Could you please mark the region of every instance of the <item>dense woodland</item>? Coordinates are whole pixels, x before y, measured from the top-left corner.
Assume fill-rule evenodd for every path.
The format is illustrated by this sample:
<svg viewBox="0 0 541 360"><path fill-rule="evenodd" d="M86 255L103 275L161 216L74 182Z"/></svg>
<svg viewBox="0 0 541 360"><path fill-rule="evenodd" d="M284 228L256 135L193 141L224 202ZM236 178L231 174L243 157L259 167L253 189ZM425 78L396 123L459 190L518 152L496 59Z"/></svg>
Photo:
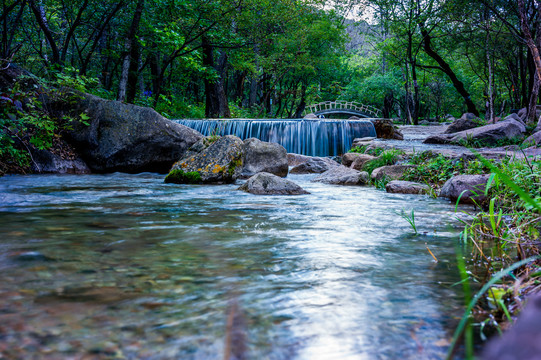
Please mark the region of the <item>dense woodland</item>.
<svg viewBox="0 0 541 360"><path fill-rule="evenodd" d="M307 104L339 99L361 102L382 109L386 117L398 117L409 123L418 123L419 119L443 119L448 113L456 116L466 111L490 118L530 105L532 121L539 90L541 67L538 48L541 44L541 7L533 0L504 1L418 0L325 1L321 0L139 0L135 1L49 0L3 0L0 18L1 33L0 56L2 69L14 63L45 79L77 82L98 96L153 107L168 117L300 117Z"/></svg>

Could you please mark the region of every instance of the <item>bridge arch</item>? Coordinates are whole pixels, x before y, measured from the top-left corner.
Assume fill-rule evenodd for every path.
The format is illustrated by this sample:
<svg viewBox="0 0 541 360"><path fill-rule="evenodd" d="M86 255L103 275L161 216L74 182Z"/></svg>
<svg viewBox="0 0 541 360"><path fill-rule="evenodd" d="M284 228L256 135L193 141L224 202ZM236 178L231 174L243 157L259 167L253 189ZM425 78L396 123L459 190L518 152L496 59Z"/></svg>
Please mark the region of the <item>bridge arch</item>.
<svg viewBox="0 0 541 360"><path fill-rule="evenodd" d="M304 113L304 115L312 113L318 115L342 114L367 118L376 118L380 117L381 110L374 107L356 102L351 102L338 100L336 101L328 101L306 106Z"/></svg>

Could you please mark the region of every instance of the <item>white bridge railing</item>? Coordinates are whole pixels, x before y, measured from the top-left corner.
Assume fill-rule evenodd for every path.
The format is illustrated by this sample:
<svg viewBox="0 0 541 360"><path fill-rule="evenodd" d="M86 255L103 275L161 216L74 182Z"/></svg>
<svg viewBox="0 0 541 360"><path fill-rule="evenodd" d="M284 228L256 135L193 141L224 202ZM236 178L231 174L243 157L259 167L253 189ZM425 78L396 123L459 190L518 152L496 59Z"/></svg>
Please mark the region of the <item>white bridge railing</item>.
<svg viewBox="0 0 541 360"><path fill-rule="evenodd" d="M326 110L354 110L362 113L371 115L377 118L382 111L372 106L366 105L356 102L351 102L339 100L335 101L327 101L316 104L306 106L304 114L315 113Z"/></svg>

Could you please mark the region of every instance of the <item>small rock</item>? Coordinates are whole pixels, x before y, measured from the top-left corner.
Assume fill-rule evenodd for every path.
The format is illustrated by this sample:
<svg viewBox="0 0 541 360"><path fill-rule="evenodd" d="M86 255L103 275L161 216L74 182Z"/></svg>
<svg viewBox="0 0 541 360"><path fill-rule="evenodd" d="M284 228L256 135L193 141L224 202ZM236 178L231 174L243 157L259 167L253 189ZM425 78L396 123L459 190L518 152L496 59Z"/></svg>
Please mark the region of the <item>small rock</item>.
<svg viewBox="0 0 541 360"><path fill-rule="evenodd" d="M318 157L309 157L306 161L293 167L289 173L295 174L322 173L330 169L330 168L340 166L340 164L333 160L328 158Z"/></svg>
<svg viewBox="0 0 541 360"><path fill-rule="evenodd" d="M407 181L393 180L386 184L386 191L389 193L412 194L428 194L430 191L430 187L427 185L414 182Z"/></svg>
<svg viewBox="0 0 541 360"><path fill-rule="evenodd" d="M253 176L246 181L247 182L237 189L256 195L298 195L309 194L309 193L293 182L269 173L262 172Z"/></svg>
<svg viewBox="0 0 541 360"><path fill-rule="evenodd" d="M373 156L366 154L360 154L360 156L357 156L353 161L350 166L350 168L357 170L362 171L364 165L368 162L377 158Z"/></svg>
<svg viewBox="0 0 541 360"><path fill-rule="evenodd" d="M14 254L14 260L26 262L35 261L51 261L55 260L39 252L35 251L29 251L27 252L23 252Z"/></svg>
<svg viewBox="0 0 541 360"><path fill-rule="evenodd" d="M342 165L328 170L311 181L316 182L320 182L328 184L341 185L364 185L368 184L369 180L369 176L367 172L363 172L351 169Z"/></svg>
<svg viewBox="0 0 541 360"><path fill-rule="evenodd" d="M374 180L379 180L385 177L385 178L393 180L397 180L404 175L407 170L414 167L413 165L389 165L377 168L372 171L371 178Z"/></svg>

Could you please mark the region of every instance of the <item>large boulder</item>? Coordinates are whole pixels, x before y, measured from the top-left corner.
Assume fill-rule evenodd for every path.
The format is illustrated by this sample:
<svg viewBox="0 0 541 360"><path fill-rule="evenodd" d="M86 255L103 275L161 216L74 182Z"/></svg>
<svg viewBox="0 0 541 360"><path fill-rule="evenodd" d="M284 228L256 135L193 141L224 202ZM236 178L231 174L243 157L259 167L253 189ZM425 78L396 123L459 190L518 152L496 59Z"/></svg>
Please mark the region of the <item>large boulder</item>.
<svg viewBox="0 0 541 360"><path fill-rule="evenodd" d="M296 174L321 173L323 173L331 168L340 166L339 163L329 158L319 157L307 157L306 161L303 162L293 167L289 173Z"/></svg>
<svg viewBox="0 0 541 360"><path fill-rule="evenodd" d="M466 130L468 130L477 127L479 124L472 119L470 119L466 117L460 117L462 118L456 120L450 125L448 127L444 132L444 134L451 134Z"/></svg>
<svg viewBox="0 0 541 360"><path fill-rule="evenodd" d="M387 165L374 169L371 174L371 178L376 181L385 178L391 180L398 180L403 176L406 171L414 167L413 165Z"/></svg>
<svg viewBox="0 0 541 360"><path fill-rule="evenodd" d="M541 144L541 131L537 131L539 132L536 132L525 140L523 143L524 145L528 147L531 146L540 146Z"/></svg>
<svg viewBox="0 0 541 360"><path fill-rule="evenodd" d="M391 119L377 119L372 121L376 132L377 138L390 139L403 140L403 135L394 125Z"/></svg>
<svg viewBox="0 0 541 360"><path fill-rule="evenodd" d="M424 143L431 144L461 144L465 142L479 142L485 145L485 146L494 145L503 140L509 140L521 137L523 137L523 127L515 120L510 119L493 124L483 126L468 130L461 131L453 134L440 134L427 137L424 141Z"/></svg>
<svg viewBox="0 0 541 360"><path fill-rule="evenodd" d="M57 154L49 150L40 150L36 149L32 151L33 164L32 162L32 171L37 173L72 174L88 174L92 172L84 161L78 155L69 155Z"/></svg>
<svg viewBox="0 0 541 360"><path fill-rule="evenodd" d="M243 143L241 139L235 136L228 135L221 137L207 137L202 139L195 144L188 150L183 158L174 164L165 182L186 183L193 183L194 178L186 174L193 174L198 178L197 182L207 184L215 184L232 183L239 177L242 170L243 148ZM197 172L199 176L195 175Z"/></svg>
<svg viewBox="0 0 541 360"><path fill-rule="evenodd" d="M459 175L451 178L445 183L440 192L439 197L447 198L454 202L455 202L460 198L459 202L465 204L481 204L485 202L487 198L484 194L489 177L489 175Z"/></svg>
<svg viewBox="0 0 541 360"><path fill-rule="evenodd" d="M363 172L359 171L343 166L337 166L339 167L334 167L323 173L311 181L316 182L320 182L328 184L341 185L365 185L369 183L369 176L367 172Z"/></svg>
<svg viewBox="0 0 541 360"><path fill-rule="evenodd" d="M250 177L260 172L267 172L282 177L286 177L288 173L288 165L287 152L281 144L260 141L259 139L251 138L244 141L243 146L243 166L241 174L241 177L246 178Z"/></svg>
<svg viewBox="0 0 541 360"><path fill-rule="evenodd" d="M510 329L504 333L502 337L496 336L488 343L483 352L482 357L483 360L536 360L540 359L541 349L541 294L534 294L529 297L525 308L520 314Z"/></svg>
<svg viewBox="0 0 541 360"><path fill-rule="evenodd" d="M389 193L412 194L427 194L431 191L429 185L408 181L393 180L386 184L386 191Z"/></svg>
<svg viewBox="0 0 541 360"><path fill-rule="evenodd" d="M118 171L134 173L147 171L162 172L167 172L175 161L179 159L188 148L203 137L199 132L171 121L165 118L152 109L103 99L92 95L80 94L77 101L74 111L79 114L83 112L89 117L89 127L77 122L73 124L73 130L69 132L69 138L88 165L95 172L111 172Z"/></svg>
<svg viewBox="0 0 541 360"><path fill-rule="evenodd" d="M247 180L246 183L239 187L238 189L252 194L261 195L297 195L310 194L298 185L288 180L272 174L264 172L260 172Z"/></svg>

